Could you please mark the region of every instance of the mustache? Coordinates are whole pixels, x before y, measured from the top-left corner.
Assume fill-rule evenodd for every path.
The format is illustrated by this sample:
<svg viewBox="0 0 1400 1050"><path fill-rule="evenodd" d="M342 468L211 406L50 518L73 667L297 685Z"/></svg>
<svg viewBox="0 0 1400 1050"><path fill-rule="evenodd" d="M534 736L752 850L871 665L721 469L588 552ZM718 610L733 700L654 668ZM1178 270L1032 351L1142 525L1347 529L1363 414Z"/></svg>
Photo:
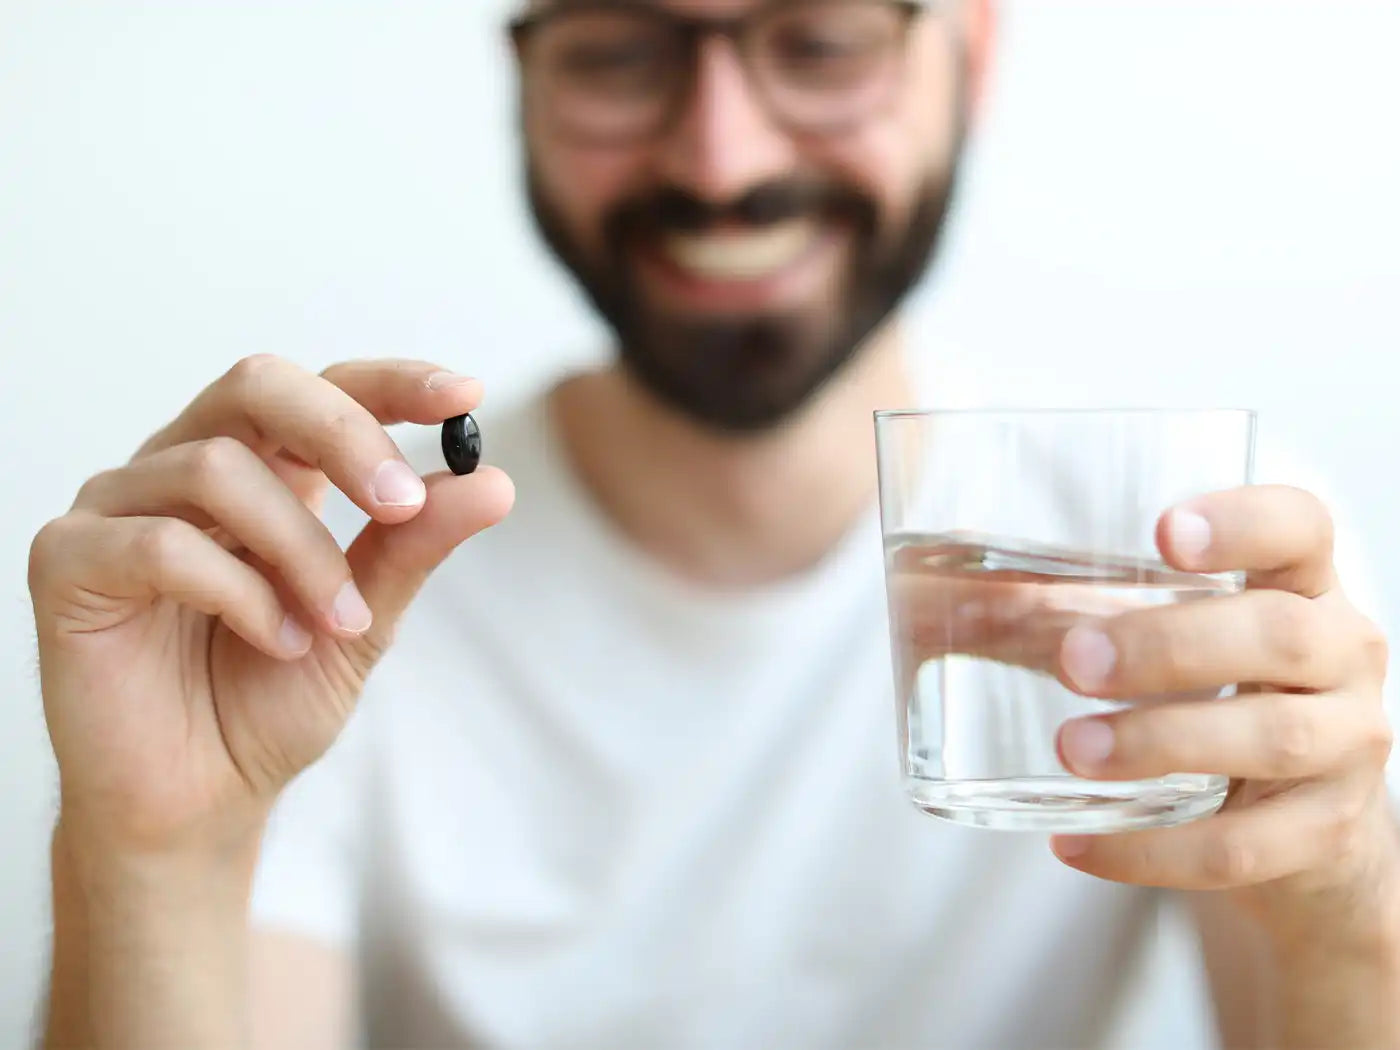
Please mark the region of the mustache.
<svg viewBox="0 0 1400 1050"><path fill-rule="evenodd" d="M613 210L604 225L608 242L617 246L631 239L654 237L668 233L698 233L726 224L757 228L802 218L852 223L864 231L873 231L878 219L878 205L862 192L822 179L789 178L761 183L726 203L705 200L682 188L670 184L625 200Z"/></svg>

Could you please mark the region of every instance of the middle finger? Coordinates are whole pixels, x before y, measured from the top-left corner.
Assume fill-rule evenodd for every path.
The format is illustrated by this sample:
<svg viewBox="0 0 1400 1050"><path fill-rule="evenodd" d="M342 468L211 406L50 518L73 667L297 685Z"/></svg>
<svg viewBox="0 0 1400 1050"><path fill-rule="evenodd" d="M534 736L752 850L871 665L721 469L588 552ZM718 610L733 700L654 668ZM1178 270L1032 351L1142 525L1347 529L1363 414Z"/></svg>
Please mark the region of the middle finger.
<svg viewBox="0 0 1400 1050"><path fill-rule="evenodd" d="M1355 647L1348 619L1330 604L1281 591L1257 590L1168 606L1137 610L1070 629L1060 646L1059 675L1065 686L1090 697L1127 700L1249 683L1284 689L1333 689L1345 684Z"/></svg>
<svg viewBox="0 0 1400 1050"><path fill-rule="evenodd" d="M304 607L327 629L355 637L368 627L369 612L355 588L347 559L329 530L253 451L230 437L180 445L142 458L126 467L94 477L81 490L74 506L108 517L175 516L199 528L217 524L238 544L274 568Z"/></svg>

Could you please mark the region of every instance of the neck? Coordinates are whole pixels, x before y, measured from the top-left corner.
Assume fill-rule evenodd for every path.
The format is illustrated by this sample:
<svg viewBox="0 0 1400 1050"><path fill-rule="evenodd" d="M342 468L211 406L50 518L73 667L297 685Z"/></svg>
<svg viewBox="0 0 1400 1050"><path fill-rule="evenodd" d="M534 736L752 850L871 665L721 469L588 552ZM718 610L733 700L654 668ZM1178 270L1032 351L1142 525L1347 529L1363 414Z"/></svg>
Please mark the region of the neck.
<svg viewBox="0 0 1400 1050"><path fill-rule="evenodd" d="M810 567L830 551L875 500L876 480L872 411L907 404L912 391L897 330L888 326L794 419L763 434L735 436L704 430L660 404L618 367L573 377L555 389L553 409L577 474L605 514L644 551L681 576L705 584L729 587L753 586L775 581Z"/></svg>

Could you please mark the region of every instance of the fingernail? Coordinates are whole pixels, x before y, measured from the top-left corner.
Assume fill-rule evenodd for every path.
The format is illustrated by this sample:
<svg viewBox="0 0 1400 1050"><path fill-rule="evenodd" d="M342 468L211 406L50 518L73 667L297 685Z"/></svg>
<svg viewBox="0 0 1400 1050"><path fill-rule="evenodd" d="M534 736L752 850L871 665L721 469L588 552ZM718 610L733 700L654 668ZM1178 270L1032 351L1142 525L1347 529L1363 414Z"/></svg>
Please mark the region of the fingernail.
<svg viewBox="0 0 1400 1050"><path fill-rule="evenodd" d="M288 614L284 619L279 632L279 642L288 652L301 653L309 649L313 640L309 631L294 618Z"/></svg>
<svg viewBox="0 0 1400 1050"><path fill-rule="evenodd" d="M475 382L474 378L454 373L444 371L431 374L427 380L427 387L432 390L443 390L466 385Z"/></svg>
<svg viewBox="0 0 1400 1050"><path fill-rule="evenodd" d="M1173 550L1179 556L1191 562L1195 562L1202 558L1210 546L1212 535L1211 525L1206 518L1193 511L1178 509L1172 513L1169 527Z"/></svg>
<svg viewBox="0 0 1400 1050"><path fill-rule="evenodd" d="M399 460L389 460L380 466L373 480L373 495L378 503L385 506L402 507L418 506L426 498L426 490L423 482L413 470Z"/></svg>
<svg viewBox="0 0 1400 1050"><path fill-rule="evenodd" d="M359 635L369 629L372 622L372 613L354 583L348 581L341 589L334 602L332 613L335 623L342 629Z"/></svg>
<svg viewBox="0 0 1400 1050"><path fill-rule="evenodd" d="M1066 673L1078 688L1087 692L1099 691L1107 682L1114 669L1117 658L1116 650L1108 636L1098 629L1082 626L1076 626L1066 633L1062 646L1061 658Z"/></svg>
<svg viewBox="0 0 1400 1050"><path fill-rule="evenodd" d="M1077 769L1090 770L1101 766L1111 755L1114 745L1114 731L1108 724L1098 719L1085 719L1068 722L1061 731L1061 749L1069 765Z"/></svg>
<svg viewBox="0 0 1400 1050"><path fill-rule="evenodd" d="M1082 835L1067 835L1055 837L1053 847L1058 856L1064 859L1074 859L1086 853L1091 845L1091 837Z"/></svg>

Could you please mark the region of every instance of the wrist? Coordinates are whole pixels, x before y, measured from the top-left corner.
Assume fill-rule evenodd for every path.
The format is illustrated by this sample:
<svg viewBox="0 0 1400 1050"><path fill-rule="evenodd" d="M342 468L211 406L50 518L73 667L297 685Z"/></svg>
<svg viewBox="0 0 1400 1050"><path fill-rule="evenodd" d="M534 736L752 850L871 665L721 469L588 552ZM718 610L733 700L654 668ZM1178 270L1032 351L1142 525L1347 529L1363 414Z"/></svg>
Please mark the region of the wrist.
<svg viewBox="0 0 1400 1050"><path fill-rule="evenodd" d="M100 1047L228 1047L244 1045L247 956L247 913L257 843L232 845L223 850L132 850L114 847L110 840L86 834L60 816L51 843L54 928L48 1045Z"/></svg>
<svg viewBox="0 0 1400 1050"><path fill-rule="evenodd" d="M1257 911L1266 931L1279 947L1291 954L1324 951L1372 957L1400 967L1400 827L1387 802L1377 803L1357 839L1359 846L1338 857L1329 871L1292 880L1265 893L1263 907Z"/></svg>
<svg viewBox="0 0 1400 1050"><path fill-rule="evenodd" d="M243 913L251 889L261 836L261 826L225 836L158 848L114 841L88 823L67 812L61 813L52 833L51 852L54 878L82 904L101 910L116 908L129 915L149 908L176 921L181 913Z"/></svg>

